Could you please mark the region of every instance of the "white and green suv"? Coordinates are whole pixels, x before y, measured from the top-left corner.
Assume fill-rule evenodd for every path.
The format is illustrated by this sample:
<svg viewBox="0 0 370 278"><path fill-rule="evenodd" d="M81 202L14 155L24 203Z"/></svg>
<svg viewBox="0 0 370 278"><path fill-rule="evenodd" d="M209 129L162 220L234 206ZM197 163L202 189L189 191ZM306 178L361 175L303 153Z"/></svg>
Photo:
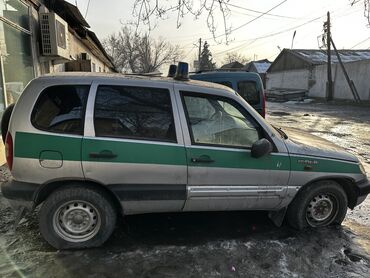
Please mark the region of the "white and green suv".
<svg viewBox="0 0 370 278"><path fill-rule="evenodd" d="M370 190L368 179L358 158L321 139L300 133L286 134L270 125L234 91L224 86L197 81L104 74L67 73L36 78L25 89L11 113L6 140L7 162L14 179L2 185L2 194L18 209L40 207L39 223L42 236L55 248L82 248L102 245L113 232L118 214L126 215L146 213L236 210L266 210L278 226L285 218L294 228L316 227L342 223L348 207L353 208L365 199Z"/></svg>

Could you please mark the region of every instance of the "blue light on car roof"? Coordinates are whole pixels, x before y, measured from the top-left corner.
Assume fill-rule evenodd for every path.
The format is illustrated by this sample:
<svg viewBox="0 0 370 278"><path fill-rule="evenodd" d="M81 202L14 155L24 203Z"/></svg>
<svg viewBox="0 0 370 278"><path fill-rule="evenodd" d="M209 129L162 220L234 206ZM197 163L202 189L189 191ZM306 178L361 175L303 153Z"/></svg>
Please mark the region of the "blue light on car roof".
<svg viewBox="0 0 370 278"><path fill-rule="evenodd" d="M174 78L174 79L179 80L189 80L189 67L188 63L183 62L179 62L177 68L176 74Z"/></svg>
<svg viewBox="0 0 370 278"><path fill-rule="evenodd" d="M168 77L175 77L177 70L177 66L172 64L173 65L170 65L168 73Z"/></svg>

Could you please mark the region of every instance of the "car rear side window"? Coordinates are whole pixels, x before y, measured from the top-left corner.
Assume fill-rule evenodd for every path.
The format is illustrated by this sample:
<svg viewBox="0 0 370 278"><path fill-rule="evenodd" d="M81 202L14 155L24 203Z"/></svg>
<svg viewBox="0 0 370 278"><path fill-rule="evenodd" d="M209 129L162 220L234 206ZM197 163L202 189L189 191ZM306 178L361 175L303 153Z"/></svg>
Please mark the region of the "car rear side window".
<svg viewBox="0 0 370 278"><path fill-rule="evenodd" d="M37 129L57 133L63 133L81 135L83 134L84 126L84 118L87 100L90 86L84 85L60 85L46 88L40 95L38 99L31 115L31 122Z"/></svg>
<svg viewBox="0 0 370 278"><path fill-rule="evenodd" d="M94 117L95 132L96 136L109 137L127 138L149 140L176 142L176 135L173 116L170 94L169 89L127 86L109 86L105 85L98 88L95 104Z"/></svg>
<svg viewBox="0 0 370 278"><path fill-rule="evenodd" d="M260 103L260 97L259 92L256 85L257 85L256 82L252 81L239 81L238 84L238 92L249 104L254 105Z"/></svg>

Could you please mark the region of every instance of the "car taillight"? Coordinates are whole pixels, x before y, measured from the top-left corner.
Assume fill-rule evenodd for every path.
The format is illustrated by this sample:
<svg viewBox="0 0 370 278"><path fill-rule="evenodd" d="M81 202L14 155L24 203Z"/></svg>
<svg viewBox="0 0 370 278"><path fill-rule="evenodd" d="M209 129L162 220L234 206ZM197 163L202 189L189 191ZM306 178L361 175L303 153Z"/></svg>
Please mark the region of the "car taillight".
<svg viewBox="0 0 370 278"><path fill-rule="evenodd" d="M263 92L262 107L262 114L261 112L262 117L266 118L265 117L266 113L266 99L265 92Z"/></svg>
<svg viewBox="0 0 370 278"><path fill-rule="evenodd" d="M5 145L5 150L7 163L10 171L12 170L13 160L13 140L11 134L8 132L6 136Z"/></svg>

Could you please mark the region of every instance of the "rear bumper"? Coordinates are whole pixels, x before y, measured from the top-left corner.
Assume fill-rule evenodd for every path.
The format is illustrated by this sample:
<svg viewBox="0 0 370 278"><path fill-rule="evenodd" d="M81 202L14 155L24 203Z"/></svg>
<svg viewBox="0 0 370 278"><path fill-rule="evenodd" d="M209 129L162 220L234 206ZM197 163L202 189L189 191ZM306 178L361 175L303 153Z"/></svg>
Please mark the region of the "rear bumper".
<svg viewBox="0 0 370 278"><path fill-rule="evenodd" d="M16 209L26 208L30 210L34 209L34 202L37 190L38 190L40 185L31 183L22 182L11 180L10 181L3 183L1 187L1 191L3 195L8 201L13 208Z"/></svg>
<svg viewBox="0 0 370 278"><path fill-rule="evenodd" d="M356 186L357 196L356 206L360 204L365 200L367 196L370 192L370 183L368 179L366 177L366 179L356 182Z"/></svg>

